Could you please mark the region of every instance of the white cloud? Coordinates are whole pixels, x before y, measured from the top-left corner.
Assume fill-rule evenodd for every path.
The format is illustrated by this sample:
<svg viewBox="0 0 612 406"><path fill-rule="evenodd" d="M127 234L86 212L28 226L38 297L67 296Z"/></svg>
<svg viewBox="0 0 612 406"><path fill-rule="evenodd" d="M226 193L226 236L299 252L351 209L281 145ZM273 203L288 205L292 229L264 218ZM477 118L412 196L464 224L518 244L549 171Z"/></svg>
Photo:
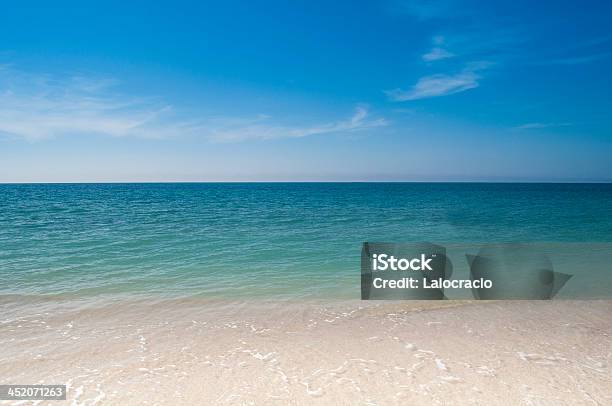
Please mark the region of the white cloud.
<svg viewBox="0 0 612 406"><path fill-rule="evenodd" d="M477 73L495 64L488 61L475 61L467 64L461 72L453 74L436 74L427 76L420 78L412 88L405 90L399 88L385 91L390 100L395 101L408 101L443 96L461 92L478 87L481 76Z"/></svg>
<svg viewBox="0 0 612 406"><path fill-rule="evenodd" d="M572 124L570 123L549 123L535 122L531 122L533 123L528 123L517 126L516 129L528 130L531 129L541 129L555 127L562 127L569 126Z"/></svg>
<svg viewBox="0 0 612 406"><path fill-rule="evenodd" d="M422 59L427 62L431 62L444 59L450 58L456 55L442 47L446 43L446 38L441 35L437 35L432 37L432 42L433 46L431 50L426 54L422 55Z"/></svg>
<svg viewBox="0 0 612 406"><path fill-rule="evenodd" d="M152 138L161 138L179 134L187 128L187 124L168 119L172 110L171 106L150 100L130 98L113 93L110 88L118 82L110 79L94 79L78 76L60 80L44 75L25 74L11 70L5 70L0 77L0 134L8 135L33 140L51 138L64 135L83 134L100 134L117 137L124 136L134 136Z"/></svg>
<svg viewBox="0 0 612 406"><path fill-rule="evenodd" d="M455 56L454 54L442 48L438 47L434 47L427 53L422 56L422 60L429 62L445 59Z"/></svg>
<svg viewBox="0 0 612 406"><path fill-rule="evenodd" d="M46 75L27 74L3 67L0 71L0 134L26 139L32 141L68 135L90 135L94 134L116 137L166 138L180 136L199 136L218 141L238 141L250 139L268 139L288 137L302 137L321 134L347 132L387 125L384 119L368 119L368 110L362 106L357 107L353 116L347 119L309 126L276 124L267 116L262 115L255 118L230 117L226 118L196 117L182 120L173 107L154 99L128 97L113 90L117 82L111 79L93 79L81 76L58 80Z"/></svg>
<svg viewBox="0 0 612 406"><path fill-rule="evenodd" d="M474 71L466 70L457 74L453 75L440 74L432 75L420 78L414 86L408 90L396 89L390 90L385 92L392 101L406 101L422 99L442 96L457 93L474 88L478 87L478 81L479 77Z"/></svg>
<svg viewBox="0 0 612 406"><path fill-rule="evenodd" d="M259 139L298 138L316 135L350 132L388 125L386 120L381 118L368 120L368 110L363 106L358 106L352 116L348 119L308 126L277 125L271 122L269 117L262 116L251 119L239 119L231 118L212 120L206 125L206 132L208 137L219 142L233 142L246 140Z"/></svg>
<svg viewBox="0 0 612 406"><path fill-rule="evenodd" d="M612 55L611 53L601 53L589 55L572 57L558 58L553 58L548 60L537 62L537 64L544 65L575 65L586 64L598 61L602 59L606 59Z"/></svg>
<svg viewBox="0 0 612 406"><path fill-rule="evenodd" d="M445 40L445 37L442 35L437 35L432 38L433 45L440 45L444 44Z"/></svg>

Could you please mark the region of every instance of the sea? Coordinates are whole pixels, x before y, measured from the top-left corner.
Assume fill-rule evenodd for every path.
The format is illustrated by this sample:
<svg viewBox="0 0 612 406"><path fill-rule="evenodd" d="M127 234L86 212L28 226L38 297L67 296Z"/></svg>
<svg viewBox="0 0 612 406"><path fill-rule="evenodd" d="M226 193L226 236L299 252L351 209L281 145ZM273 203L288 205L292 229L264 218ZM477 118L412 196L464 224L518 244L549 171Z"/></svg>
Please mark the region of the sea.
<svg viewBox="0 0 612 406"><path fill-rule="evenodd" d="M612 298L612 184L456 183L114 183L108 184L0 184L0 297L99 298L226 298L292 300L316 298L343 299L360 298L360 255L363 242L427 242L448 247L456 271L460 274L469 270L465 254L475 253L483 246L494 244L525 244L544 250L558 271L574 274L565 292L596 298Z"/></svg>

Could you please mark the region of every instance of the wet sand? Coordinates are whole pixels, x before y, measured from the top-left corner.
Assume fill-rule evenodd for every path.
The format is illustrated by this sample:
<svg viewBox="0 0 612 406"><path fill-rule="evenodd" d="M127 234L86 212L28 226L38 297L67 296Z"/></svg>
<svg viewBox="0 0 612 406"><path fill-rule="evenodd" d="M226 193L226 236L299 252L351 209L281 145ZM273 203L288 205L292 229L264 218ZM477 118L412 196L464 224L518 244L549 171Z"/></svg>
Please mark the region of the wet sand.
<svg viewBox="0 0 612 406"><path fill-rule="evenodd" d="M0 384L68 384L68 401L48 404L237 404L320 404L383 405L392 404L541 405L612 404L612 301L480 302L231 302L198 300L128 301L92 305L65 301L43 301L8 298L0 303L3 310L0 327Z"/></svg>

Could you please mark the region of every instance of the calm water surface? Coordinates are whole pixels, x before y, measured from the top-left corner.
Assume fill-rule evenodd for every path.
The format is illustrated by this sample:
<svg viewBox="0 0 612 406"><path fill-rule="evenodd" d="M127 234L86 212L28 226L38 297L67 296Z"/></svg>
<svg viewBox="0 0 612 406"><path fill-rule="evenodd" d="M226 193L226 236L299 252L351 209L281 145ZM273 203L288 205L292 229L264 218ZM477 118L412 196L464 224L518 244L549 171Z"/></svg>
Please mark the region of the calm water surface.
<svg viewBox="0 0 612 406"><path fill-rule="evenodd" d="M114 295L281 297L358 297L360 246L363 241L428 241L441 244L472 244L492 242L530 242L568 244L585 244L607 255L612 241L612 184L521 184L365 183L343 184L326 183L188 184L54 184L0 185L0 295L61 295L71 297Z"/></svg>

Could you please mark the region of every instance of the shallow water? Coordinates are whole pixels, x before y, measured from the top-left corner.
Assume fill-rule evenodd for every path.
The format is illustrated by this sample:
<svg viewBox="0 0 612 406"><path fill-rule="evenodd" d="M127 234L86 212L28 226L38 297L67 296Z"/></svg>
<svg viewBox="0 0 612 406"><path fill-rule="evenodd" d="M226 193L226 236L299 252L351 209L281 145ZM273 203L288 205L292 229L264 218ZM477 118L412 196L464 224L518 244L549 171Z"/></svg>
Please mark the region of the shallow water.
<svg viewBox="0 0 612 406"><path fill-rule="evenodd" d="M351 299L359 297L359 265L361 244L365 241L427 241L455 247L457 254L454 264L457 273L466 272L465 251L474 251L481 243L508 242L553 243L553 253L586 252L600 265L580 269L609 276L612 236L612 184L332 184L276 184L100 184L0 185L0 295L56 295L63 298L163 297L272 298L289 300L315 298ZM575 274L576 266L560 258L555 265Z"/></svg>
<svg viewBox="0 0 612 406"><path fill-rule="evenodd" d="M439 404L535 404L539 405L610 404L612 400L612 318L612 301L554 301L452 302L364 302L298 301L280 306L278 302L214 301L194 298L159 301L124 301L99 307L71 309L53 313L34 305L24 315L1 319L0 340L4 352L0 364L0 384L39 383L68 385L68 400L73 404L163 404L179 402L189 404Z"/></svg>

